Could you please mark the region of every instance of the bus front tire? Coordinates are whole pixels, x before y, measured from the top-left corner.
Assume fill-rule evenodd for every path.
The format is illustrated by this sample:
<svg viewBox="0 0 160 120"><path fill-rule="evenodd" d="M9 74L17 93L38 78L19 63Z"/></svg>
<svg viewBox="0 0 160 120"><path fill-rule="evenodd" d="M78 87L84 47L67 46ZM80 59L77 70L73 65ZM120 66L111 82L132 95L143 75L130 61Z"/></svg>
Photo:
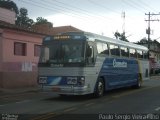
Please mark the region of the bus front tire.
<svg viewBox="0 0 160 120"><path fill-rule="evenodd" d="M96 88L94 95L96 98L101 97L104 95L104 82L102 78L100 78L97 83Z"/></svg>

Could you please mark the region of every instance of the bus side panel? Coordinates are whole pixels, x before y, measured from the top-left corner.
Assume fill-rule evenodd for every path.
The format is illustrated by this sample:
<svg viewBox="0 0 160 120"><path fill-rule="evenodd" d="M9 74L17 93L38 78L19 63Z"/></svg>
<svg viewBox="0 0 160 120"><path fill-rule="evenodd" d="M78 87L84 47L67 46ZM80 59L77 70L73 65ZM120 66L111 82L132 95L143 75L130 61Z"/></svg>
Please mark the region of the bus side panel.
<svg viewBox="0 0 160 120"><path fill-rule="evenodd" d="M103 77L105 80L105 84L106 90L108 89L112 89L122 87L135 85L137 82L139 70L138 62L135 60L126 59L116 58L106 58L102 66L102 68L100 72L99 77Z"/></svg>

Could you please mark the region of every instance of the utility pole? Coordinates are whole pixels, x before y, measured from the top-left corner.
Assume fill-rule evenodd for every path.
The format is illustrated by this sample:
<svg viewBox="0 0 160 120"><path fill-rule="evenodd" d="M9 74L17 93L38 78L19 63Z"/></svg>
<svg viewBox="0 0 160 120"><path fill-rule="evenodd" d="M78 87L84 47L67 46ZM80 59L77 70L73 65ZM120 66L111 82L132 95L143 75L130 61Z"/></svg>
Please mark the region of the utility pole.
<svg viewBox="0 0 160 120"><path fill-rule="evenodd" d="M148 17L148 20L144 20L148 22L148 29L146 29L146 34L148 34L148 48L150 51L150 33L151 35L150 22L153 21L159 21L159 19L151 19L151 17L156 15L160 15L160 13L156 14L154 13L150 13L150 11L147 15L147 13L144 14L149 16ZM148 59L149 57L149 50L148 52Z"/></svg>

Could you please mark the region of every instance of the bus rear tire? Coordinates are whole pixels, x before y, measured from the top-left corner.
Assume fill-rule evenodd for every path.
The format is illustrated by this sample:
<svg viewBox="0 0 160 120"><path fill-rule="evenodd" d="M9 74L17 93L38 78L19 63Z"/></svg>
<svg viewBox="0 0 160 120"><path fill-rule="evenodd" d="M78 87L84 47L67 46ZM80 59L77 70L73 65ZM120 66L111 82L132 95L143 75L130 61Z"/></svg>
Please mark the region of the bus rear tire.
<svg viewBox="0 0 160 120"><path fill-rule="evenodd" d="M102 97L104 94L104 82L102 78L99 78L99 79L96 85L96 89L94 95L94 97L99 98L97 97Z"/></svg>
<svg viewBox="0 0 160 120"><path fill-rule="evenodd" d="M141 88L142 86L142 81L141 74L138 75L137 84L133 87L136 88Z"/></svg>

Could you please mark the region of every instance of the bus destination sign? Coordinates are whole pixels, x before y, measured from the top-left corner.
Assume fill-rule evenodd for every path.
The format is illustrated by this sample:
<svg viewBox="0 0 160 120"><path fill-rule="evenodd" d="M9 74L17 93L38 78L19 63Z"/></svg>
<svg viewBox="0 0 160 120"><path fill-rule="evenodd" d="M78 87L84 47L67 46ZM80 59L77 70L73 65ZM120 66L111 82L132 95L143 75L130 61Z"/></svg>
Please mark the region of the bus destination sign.
<svg viewBox="0 0 160 120"><path fill-rule="evenodd" d="M62 35L60 36L54 36L54 39L57 40L65 40L70 39L70 36Z"/></svg>

